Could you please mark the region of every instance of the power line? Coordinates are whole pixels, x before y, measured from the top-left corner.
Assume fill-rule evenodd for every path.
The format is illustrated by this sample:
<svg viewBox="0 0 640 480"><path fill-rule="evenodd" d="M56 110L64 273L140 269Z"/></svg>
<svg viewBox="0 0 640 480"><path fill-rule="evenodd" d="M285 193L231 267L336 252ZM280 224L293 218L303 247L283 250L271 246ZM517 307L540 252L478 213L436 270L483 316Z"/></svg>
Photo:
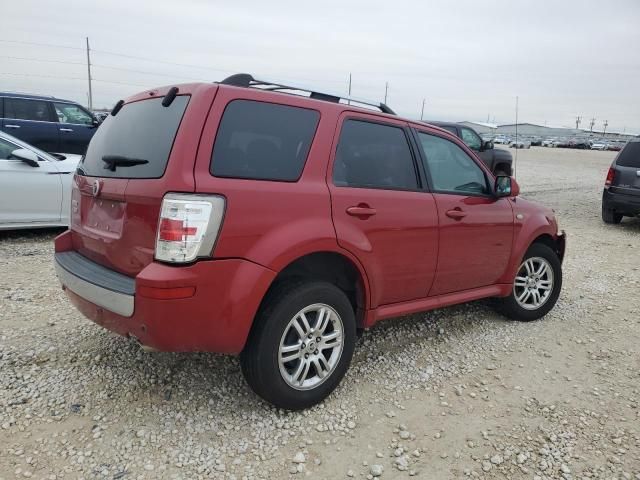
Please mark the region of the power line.
<svg viewBox="0 0 640 480"><path fill-rule="evenodd" d="M78 50L84 51L84 48L75 47L59 45L33 42L24 41L10 40L6 40L0 39L0 42L5 43L12 43L28 45L48 47L51 48L60 48Z"/></svg>
<svg viewBox="0 0 640 480"><path fill-rule="evenodd" d="M120 71L124 71L137 73L146 75L150 75L166 77L176 79L181 79L199 81L203 81L202 78L189 77L185 77L180 75L172 75L132 69L121 67L108 66L99 64L92 63L92 67L111 69Z"/></svg>
<svg viewBox="0 0 640 480"><path fill-rule="evenodd" d="M0 75L6 75L22 77L34 77L67 80L86 81L86 78L78 77L56 76L51 75L31 74L18 73L0 72ZM94 78L92 76L92 81L115 84L120 85L133 86L137 86L147 88L150 86L147 84L143 84L124 82L113 81Z"/></svg>
<svg viewBox="0 0 640 480"><path fill-rule="evenodd" d="M2 55L0 58L3 58L12 60L31 61L40 62L53 63L66 64L81 65L85 65L85 62L60 61L60 60L41 59L22 57L10 56L6 56Z"/></svg>
<svg viewBox="0 0 640 480"><path fill-rule="evenodd" d="M93 49L94 52L99 53L133 59L169 65L176 66L191 68L195 68L226 73L229 70L220 69L198 65L178 63L141 57L132 55L113 52L103 50L99 50Z"/></svg>
<svg viewBox="0 0 640 480"><path fill-rule="evenodd" d="M6 75L24 77L31 77L50 78L54 79L77 80L81 80L85 82L86 78L75 77L59 76L48 75L36 74L27 74L4 72L0 72L0 75Z"/></svg>
<svg viewBox="0 0 640 480"><path fill-rule="evenodd" d="M96 67L130 72L148 75L151 75L165 77L176 79L181 79L198 81L202 81L202 78L188 77L177 75L170 75L166 74L140 70L121 67L110 66L106 65L91 63L91 67ZM15 60L40 62L65 64L86 66L86 62L79 62L56 60L22 57L8 56L0 55L0 58Z"/></svg>

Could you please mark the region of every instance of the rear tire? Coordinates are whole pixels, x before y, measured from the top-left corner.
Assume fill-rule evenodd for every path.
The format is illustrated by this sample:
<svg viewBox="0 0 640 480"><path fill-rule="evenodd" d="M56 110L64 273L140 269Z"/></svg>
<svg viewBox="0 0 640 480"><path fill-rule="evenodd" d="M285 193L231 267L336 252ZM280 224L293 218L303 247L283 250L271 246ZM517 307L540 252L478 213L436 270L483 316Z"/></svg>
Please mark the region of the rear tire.
<svg viewBox="0 0 640 480"><path fill-rule="evenodd" d="M605 224L619 224L624 216L617 213L612 209L608 208L603 205L602 208L602 218Z"/></svg>
<svg viewBox="0 0 640 480"><path fill-rule="evenodd" d="M511 293L508 297L498 299L497 308L502 314L511 319L519 321L533 321L545 316L554 306L560 294L562 283L562 269L560 261L556 253L546 245L539 243L535 243L528 248L516 275Z"/></svg>
<svg viewBox="0 0 640 480"><path fill-rule="evenodd" d="M254 326L240 359L243 374L248 384L256 394L277 407L289 410L298 410L310 407L322 401L337 387L349 367L356 341L356 325L353 307L344 292L331 283L318 281L285 282L269 293L254 321Z"/></svg>

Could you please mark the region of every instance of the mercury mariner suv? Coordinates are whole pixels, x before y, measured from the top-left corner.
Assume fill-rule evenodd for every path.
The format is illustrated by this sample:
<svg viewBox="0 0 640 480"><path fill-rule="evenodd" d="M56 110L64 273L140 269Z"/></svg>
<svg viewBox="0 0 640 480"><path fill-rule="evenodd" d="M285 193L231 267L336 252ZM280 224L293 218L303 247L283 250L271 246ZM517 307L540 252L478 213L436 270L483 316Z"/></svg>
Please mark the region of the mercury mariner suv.
<svg viewBox="0 0 640 480"><path fill-rule="evenodd" d="M510 318L526 321L538 319L551 310L560 294L565 241L552 210L518 197L519 187L510 176L495 176L460 139L440 128L398 117L388 106L237 74L215 84L193 83L145 91L117 104L93 137L73 180L70 229L55 239L55 271L72 303L89 319L148 348L174 352L205 351L239 355L243 374L252 390L278 407L295 410L317 404L335 389L350 364L358 332L386 319L484 298L496 298L500 311Z"/></svg>

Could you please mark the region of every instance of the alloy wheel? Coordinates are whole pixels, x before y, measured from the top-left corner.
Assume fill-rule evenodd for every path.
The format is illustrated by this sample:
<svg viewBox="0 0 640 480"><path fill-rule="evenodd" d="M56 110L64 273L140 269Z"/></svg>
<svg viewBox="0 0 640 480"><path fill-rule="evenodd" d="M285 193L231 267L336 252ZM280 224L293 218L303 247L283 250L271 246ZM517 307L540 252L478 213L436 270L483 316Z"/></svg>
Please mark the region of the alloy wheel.
<svg viewBox="0 0 640 480"><path fill-rule="evenodd" d="M291 387L297 390L309 390L317 387L325 381L335 369L340 359L343 349L344 326L339 314L329 305L319 303L305 307L294 316L287 325L282 336L278 350L278 360L280 372L285 382Z"/></svg>
<svg viewBox="0 0 640 480"><path fill-rule="evenodd" d="M554 277L553 270L549 262L545 259L541 257L532 257L525 260L521 265L514 281L513 291L515 299L519 306L527 310L536 310L545 304L549 298L553 290L554 284Z"/></svg>

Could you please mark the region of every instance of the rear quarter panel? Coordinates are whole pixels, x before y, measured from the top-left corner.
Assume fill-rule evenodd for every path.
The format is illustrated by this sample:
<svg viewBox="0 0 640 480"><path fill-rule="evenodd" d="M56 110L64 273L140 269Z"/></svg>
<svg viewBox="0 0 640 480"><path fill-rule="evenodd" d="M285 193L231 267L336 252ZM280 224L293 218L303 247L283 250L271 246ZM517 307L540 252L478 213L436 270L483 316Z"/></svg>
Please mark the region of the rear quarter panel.
<svg viewBox="0 0 640 480"><path fill-rule="evenodd" d="M210 172L211 157L215 138L224 109L233 100L244 99L310 108L309 100L277 94L265 99L264 92L257 92L253 89L227 87L220 88L204 128L195 166L196 189L200 193L222 194L226 199L226 208L223 226L214 250L214 258L244 258L278 272L292 261L307 253L339 250L331 218L331 204L325 174L337 116L336 109L326 108L321 104L310 106L320 112L320 119L301 178L295 182L286 182L214 177Z"/></svg>

